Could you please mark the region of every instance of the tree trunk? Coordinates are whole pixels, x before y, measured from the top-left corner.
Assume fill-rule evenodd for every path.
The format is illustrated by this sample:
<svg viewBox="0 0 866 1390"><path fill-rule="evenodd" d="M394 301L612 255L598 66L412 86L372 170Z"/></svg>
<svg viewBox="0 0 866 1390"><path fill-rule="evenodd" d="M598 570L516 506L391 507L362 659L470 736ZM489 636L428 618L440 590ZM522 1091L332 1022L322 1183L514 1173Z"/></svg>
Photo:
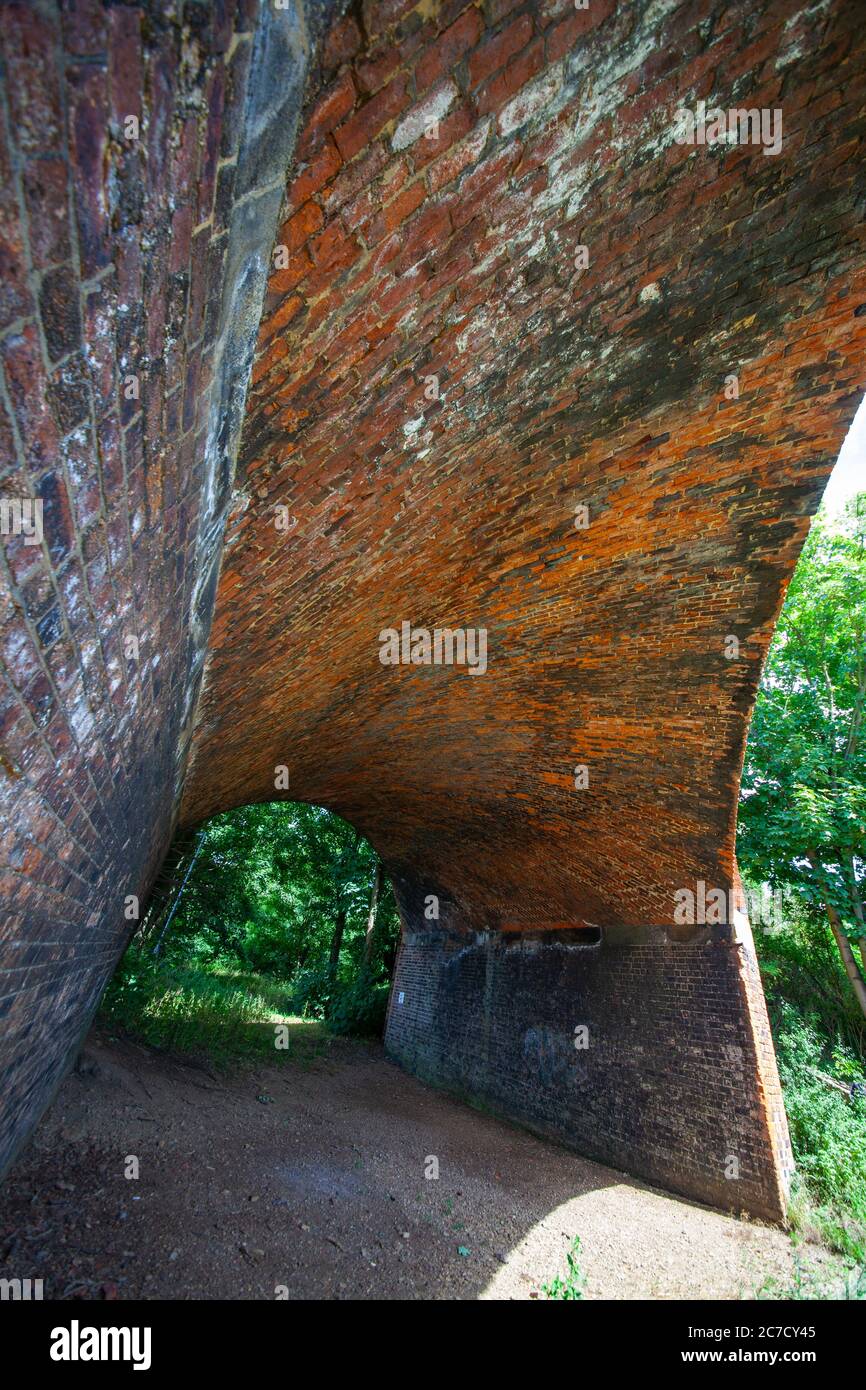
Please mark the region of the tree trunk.
<svg viewBox="0 0 866 1390"><path fill-rule="evenodd" d="M186 868L189 855L194 853L195 833L190 831L176 835L158 871L145 911L138 928L138 943L142 950L148 947L152 938L159 929L169 911L180 880Z"/></svg>
<svg viewBox="0 0 866 1390"><path fill-rule="evenodd" d="M861 973L854 956L850 941L844 932L834 908L825 899L825 906L832 931L836 941L847 974L864 1017L866 1017L866 981Z"/></svg>
<svg viewBox="0 0 866 1390"><path fill-rule="evenodd" d="M860 935L858 941L862 969L866 971L866 923L856 875L856 866L853 854L850 861L851 878L850 882L851 896L854 913L860 928Z"/></svg>
<svg viewBox="0 0 866 1390"><path fill-rule="evenodd" d="M835 909L822 892L826 914L847 975L862 1013L866 1018L866 982L857 964L850 941L843 930L841 922ZM820 867L816 856L810 851L807 856L820 883Z"/></svg>
<svg viewBox="0 0 866 1390"><path fill-rule="evenodd" d="M187 866L176 895L163 925L158 939L152 953L154 957L158 956L162 946L162 941L178 907L182 894L205 839L205 834L202 830L198 836L194 851Z"/></svg>
<svg viewBox="0 0 866 1390"><path fill-rule="evenodd" d="M365 940L363 961L365 967L369 967L372 957L378 901L382 878L382 862L377 858L372 881L370 903Z"/></svg>

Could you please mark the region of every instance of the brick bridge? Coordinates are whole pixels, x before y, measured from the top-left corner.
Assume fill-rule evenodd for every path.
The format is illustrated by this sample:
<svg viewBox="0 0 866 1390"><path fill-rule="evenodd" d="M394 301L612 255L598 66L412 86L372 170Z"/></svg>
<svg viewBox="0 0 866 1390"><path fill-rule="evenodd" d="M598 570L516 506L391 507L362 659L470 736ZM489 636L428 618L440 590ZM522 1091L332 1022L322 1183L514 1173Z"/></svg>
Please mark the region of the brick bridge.
<svg viewBox="0 0 866 1390"><path fill-rule="evenodd" d="M386 1040L403 1064L589 1154L701 1199L778 1218L789 1164L784 1114L748 922L677 923L676 893L734 886L737 789L750 708L785 585L864 385L866 274L863 153L866 38L857 5L843 0L587 0L301 2L2 3L0 11L5 94L0 112L0 431L2 499L42 500L42 538L7 524L0 584L0 786L3 902L0 1157L7 1163L55 1091L132 929L128 898L145 901L174 834L234 805L286 795L332 807L370 837L392 877L405 923ZM486 631L486 667L381 662L379 633L403 625ZM682 115L707 108L755 110L742 138L682 142Z"/></svg>

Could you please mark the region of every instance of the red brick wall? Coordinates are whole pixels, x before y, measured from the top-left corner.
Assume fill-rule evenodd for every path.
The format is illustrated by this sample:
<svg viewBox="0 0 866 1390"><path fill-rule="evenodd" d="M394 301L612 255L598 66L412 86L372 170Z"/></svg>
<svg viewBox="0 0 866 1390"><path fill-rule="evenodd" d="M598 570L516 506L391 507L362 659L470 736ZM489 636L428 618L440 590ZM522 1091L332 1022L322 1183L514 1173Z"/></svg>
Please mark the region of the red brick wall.
<svg viewBox="0 0 866 1390"><path fill-rule="evenodd" d="M404 936L395 972L386 1036L390 1054L424 1079L476 1100L589 1156L687 1196L740 1213L743 1209L771 1221L783 1217L793 1159L777 1081L768 1080L766 1016L750 938L736 944L701 933L685 944L653 928L631 933L606 932L600 945L583 945L575 932L464 935L411 929Z"/></svg>
<svg viewBox="0 0 866 1390"><path fill-rule="evenodd" d="M305 72L306 49L292 46L294 17L274 18L249 0L111 5L92 0L65 0L59 4L3 3L0 8L3 91L0 109L0 498L43 501L44 545L6 534L0 564L0 845L0 1078L0 1170L51 1095L134 924L127 897L145 898L171 836L210 608L231 470L230 400L242 402L251 350ZM276 92L269 55L280 61ZM255 143L262 131L270 138L264 154Z"/></svg>

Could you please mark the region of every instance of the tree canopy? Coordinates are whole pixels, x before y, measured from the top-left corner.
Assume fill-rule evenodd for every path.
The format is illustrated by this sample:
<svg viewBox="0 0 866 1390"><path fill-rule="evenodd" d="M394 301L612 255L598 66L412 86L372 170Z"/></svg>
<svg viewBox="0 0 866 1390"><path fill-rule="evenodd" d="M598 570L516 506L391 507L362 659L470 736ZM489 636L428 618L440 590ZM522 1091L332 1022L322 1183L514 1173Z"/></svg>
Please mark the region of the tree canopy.
<svg viewBox="0 0 866 1390"><path fill-rule="evenodd" d="M842 516L831 521L820 514L813 523L785 601L764 670L747 749L738 830L738 857L746 878L790 889L808 906L826 911L855 992L859 987L850 965L864 981L848 944L852 938L864 948L864 878L866 871L866 750L862 727L866 697L866 492L851 502Z"/></svg>
<svg viewBox="0 0 866 1390"><path fill-rule="evenodd" d="M277 802L249 805L213 818L203 829L196 853L189 844L171 882L176 895L194 851L195 858L166 939L174 956L189 954L205 959L232 958L247 968L289 978L303 969L347 968L362 964L372 892L378 861L373 848L351 825L322 808L300 803ZM371 963L380 970L389 970L396 937L397 915L392 893L385 891L376 903L376 949ZM149 939L157 941L171 904L171 895L154 913L148 928Z"/></svg>

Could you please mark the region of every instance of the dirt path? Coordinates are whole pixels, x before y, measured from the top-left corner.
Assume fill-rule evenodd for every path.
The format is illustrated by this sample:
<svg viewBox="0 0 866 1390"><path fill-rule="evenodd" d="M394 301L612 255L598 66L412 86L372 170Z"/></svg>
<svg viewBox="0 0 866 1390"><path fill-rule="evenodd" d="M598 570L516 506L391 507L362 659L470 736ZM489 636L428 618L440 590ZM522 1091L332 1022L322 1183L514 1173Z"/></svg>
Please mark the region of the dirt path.
<svg viewBox="0 0 866 1390"><path fill-rule="evenodd" d="M0 1277L45 1278L45 1298L267 1298L282 1285L290 1298L532 1298L564 1265L567 1246L579 1234L588 1298L749 1297L771 1277L787 1288L793 1275L791 1244L784 1234L673 1199L460 1104L418 1083L388 1061L379 1045L296 1039L291 1059L226 1077L96 1034L88 1042L83 1071L72 1074L0 1193ZM128 1155L139 1159L139 1179L123 1176ZM439 1180L424 1178L429 1155L438 1158ZM809 1260L826 1263L816 1250Z"/></svg>

